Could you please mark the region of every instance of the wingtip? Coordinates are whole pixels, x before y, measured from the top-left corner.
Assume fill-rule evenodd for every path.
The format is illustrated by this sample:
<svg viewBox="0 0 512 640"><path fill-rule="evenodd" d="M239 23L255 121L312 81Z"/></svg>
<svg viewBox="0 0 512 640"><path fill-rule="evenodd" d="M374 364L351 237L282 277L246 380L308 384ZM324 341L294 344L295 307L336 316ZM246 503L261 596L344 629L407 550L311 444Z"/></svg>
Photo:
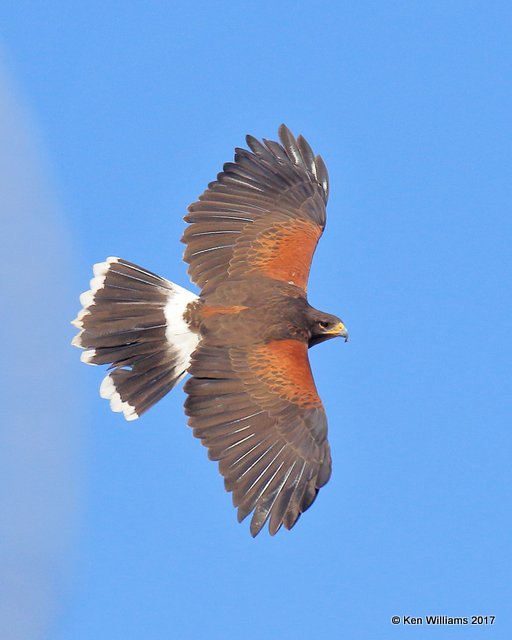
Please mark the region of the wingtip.
<svg viewBox="0 0 512 640"><path fill-rule="evenodd" d="M250 529L250 533L253 538L255 538L260 532L264 523L257 523L251 522Z"/></svg>
<svg viewBox="0 0 512 640"><path fill-rule="evenodd" d="M281 139L283 135L292 135L290 130L285 123L281 123L278 128L278 134Z"/></svg>
<svg viewBox="0 0 512 640"><path fill-rule="evenodd" d="M321 185L325 195L325 201L327 202L329 195L329 180L327 168L323 159L320 155L316 155L315 158L316 169L317 171L316 176L320 185Z"/></svg>
<svg viewBox="0 0 512 640"><path fill-rule="evenodd" d="M282 144L285 148L291 144L294 145L296 141L294 136L290 129L283 123L278 127L278 134Z"/></svg>

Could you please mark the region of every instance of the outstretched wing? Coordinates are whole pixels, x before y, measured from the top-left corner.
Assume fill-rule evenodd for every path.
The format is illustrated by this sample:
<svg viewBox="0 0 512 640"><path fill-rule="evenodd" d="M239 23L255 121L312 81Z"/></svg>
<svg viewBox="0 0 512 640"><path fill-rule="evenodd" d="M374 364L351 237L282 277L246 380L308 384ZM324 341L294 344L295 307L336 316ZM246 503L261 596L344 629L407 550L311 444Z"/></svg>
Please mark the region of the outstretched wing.
<svg viewBox="0 0 512 640"><path fill-rule="evenodd" d="M189 372L193 375L184 386L188 396L185 404L190 426L208 449L210 458L219 461L219 469L225 479L225 488L233 493L233 503L238 509L239 522L252 512L251 533L255 537L270 516L269 531L273 536L283 524L289 530L301 515L313 502L319 490L329 479L331 472L331 459L327 436L326 416L312 377L307 354L307 343L295 340L277 340L242 349L210 345L204 340L194 354Z"/></svg>
<svg viewBox="0 0 512 640"><path fill-rule="evenodd" d="M265 140L261 142L247 135L247 143L251 150L235 149L235 163L227 163L217 178L190 208L185 220L190 223L182 239L187 246L183 259L190 264L188 272L193 282L203 289L203 294L209 292L226 279L257 275L294 284L306 291L312 256L325 226L325 207L328 197L328 174L321 156L314 156L310 146L301 135L296 140L285 126L281 125L279 132L281 143Z"/></svg>

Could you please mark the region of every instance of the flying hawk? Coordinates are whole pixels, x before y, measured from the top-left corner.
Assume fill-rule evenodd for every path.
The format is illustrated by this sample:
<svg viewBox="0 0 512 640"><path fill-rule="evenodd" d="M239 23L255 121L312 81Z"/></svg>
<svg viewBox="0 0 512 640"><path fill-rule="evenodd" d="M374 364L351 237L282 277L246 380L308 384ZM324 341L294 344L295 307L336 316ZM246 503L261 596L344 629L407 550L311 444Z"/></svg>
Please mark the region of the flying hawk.
<svg viewBox="0 0 512 640"><path fill-rule="evenodd" d="M296 139L283 124L279 130L280 143L247 136L249 150L236 148L235 157L188 209L184 259L191 279L201 289L200 296L116 256L95 265L90 289L79 297L83 307L73 323L80 330L71 343L84 350L80 360L91 365L108 364L110 371L101 384L100 396L109 400L112 409L131 421L139 417L173 388L187 373L185 410L194 433L208 449L209 458L218 461L227 491L232 492L239 522L252 512L250 531L254 537L269 519L269 533L273 535L283 526L290 530L332 474L325 412L310 369L307 348L336 336L349 337L341 319L310 307L307 300L307 281L313 254L325 226L329 176L324 163L301 135Z"/></svg>

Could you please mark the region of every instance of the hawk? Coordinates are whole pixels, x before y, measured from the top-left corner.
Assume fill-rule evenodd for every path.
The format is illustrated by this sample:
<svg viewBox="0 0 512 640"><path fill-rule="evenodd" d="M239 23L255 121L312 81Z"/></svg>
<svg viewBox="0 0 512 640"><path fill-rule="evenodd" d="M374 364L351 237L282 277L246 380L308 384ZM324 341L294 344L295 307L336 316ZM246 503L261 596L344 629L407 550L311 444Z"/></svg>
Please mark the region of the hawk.
<svg viewBox="0 0 512 640"><path fill-rule="evenodd" d="M127 420L137 419L187 375L185 411L194 434L208 449L209 458L218 462L227 492L231 491L239 522L252 513L250 532L255 537L267 521L271 536L281 528L291 529L305 510L309 508L332 473L325 410L316 388L308 358L308 348L336 336L349 337L340 318L314 309L307 301L307 283L313 253L325 227L329 177L324 163L301 135L295 138L286 126L280 125L278 142L246 136L248 149L236 148L234 158L188 209L184 259L191 279L200 289L199 296L155 274L116 256L94 265L90 289L80 296L82 308L73 324L80 330L71 343L82 349L81 361L94 365L109 364L109 372L100 385L100 396L109 400L112 411L122 412Z"/></svg>

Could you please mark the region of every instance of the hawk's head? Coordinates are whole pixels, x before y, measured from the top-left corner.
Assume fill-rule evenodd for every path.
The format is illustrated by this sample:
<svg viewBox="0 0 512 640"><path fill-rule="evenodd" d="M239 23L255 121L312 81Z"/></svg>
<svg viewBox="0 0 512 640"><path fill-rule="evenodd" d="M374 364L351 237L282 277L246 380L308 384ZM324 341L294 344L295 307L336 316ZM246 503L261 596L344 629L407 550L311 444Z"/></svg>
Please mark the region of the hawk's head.
<svg viewBox="0 0 512 640"><path fill-rule="evenodd" d="M348 341L348 332L343 322L337 317L331 314L322 312L310 307L307 313L308 320L311 337L308 344L309 347L313 346L328 339L340 336Z"/></svg>

